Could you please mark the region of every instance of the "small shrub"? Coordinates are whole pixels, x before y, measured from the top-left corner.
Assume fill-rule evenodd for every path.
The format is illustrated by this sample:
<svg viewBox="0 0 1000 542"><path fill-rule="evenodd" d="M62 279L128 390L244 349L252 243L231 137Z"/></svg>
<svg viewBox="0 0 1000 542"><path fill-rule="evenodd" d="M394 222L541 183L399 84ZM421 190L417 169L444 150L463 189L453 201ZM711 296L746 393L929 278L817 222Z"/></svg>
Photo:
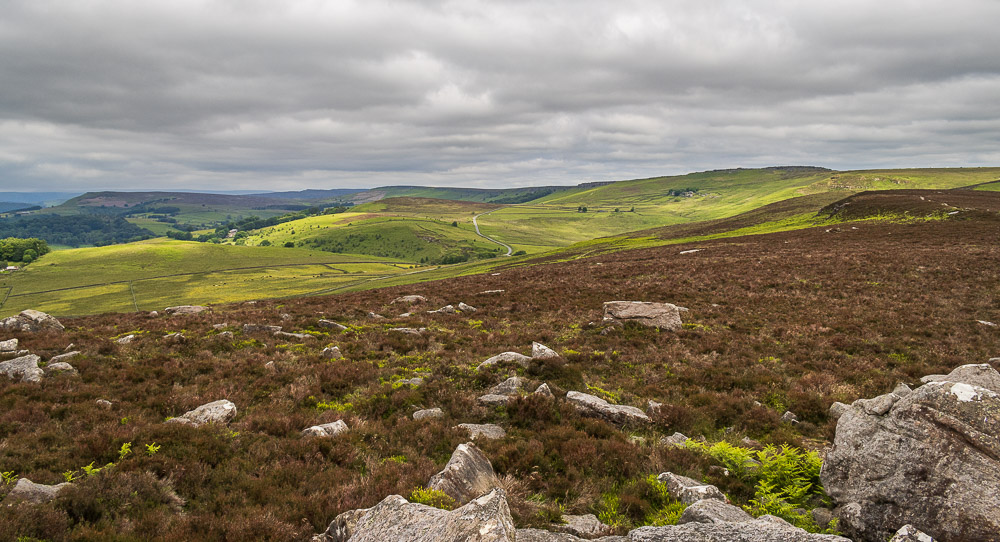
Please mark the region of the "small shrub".
<svg viewBox="0 0 1000 542"><path fill-rule="evenodd" d="M452 510L456 507L456 503L455 499L439 490L428 488L416 488L410 493L409 501L426 505L446 510Z"/></svg>

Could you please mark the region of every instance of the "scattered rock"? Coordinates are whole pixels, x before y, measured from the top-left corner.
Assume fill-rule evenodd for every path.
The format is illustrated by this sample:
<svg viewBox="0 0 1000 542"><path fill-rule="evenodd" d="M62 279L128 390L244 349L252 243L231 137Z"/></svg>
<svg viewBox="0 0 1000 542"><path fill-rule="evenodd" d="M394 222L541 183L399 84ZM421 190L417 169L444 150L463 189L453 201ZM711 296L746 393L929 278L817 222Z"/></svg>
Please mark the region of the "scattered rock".
<svg viewBox="0 0 1000 542"><path fill-rule="evenodd" d="M222 330L228 327L228 323L220 323L218 324L214 324L213 323L212 328L216 330Z"/></svg>
<svg viewBox="0 0 1000 542"><path fill-rule="evenodd" d="M780 421L788 423L795 424L799 423L797 415L790 411L787 411L781 416Z"/></svg>
<svg viewBox="0 0 1000 542"><path fill-rule="evenodd" d="M401 303L412 304L426 302L427 298L423 296L419 295L406 295L398 297L391 302L392 304Z"/></svg>
<svg viewBox="0 0 1000 542"><path fill-rule="evenodd" d="M546 360L559 358L559 354L543 344L536 342L532 342L532 353L531 358L534 360Z"/></svg>
<svg viewBox="0 0 1000 542"><path fill-rule="evenodd" d="M282 331L278 331L273 334L276 337L287 339L306 340L314 340L317 338L315 336L307 333L295 333Z"/></svg>
<svg viewBox="0 0 1000 542"><path fill-rule="evenodd" d="M463 302L460 302L457 308L459 311L464 312L476 312L478 309L472 306L468 305Z"/></svg>
<svg viewBox="0 0 1000 542"><path fill-rule="evenodd" d="M104 399L99 399L95 401L97 405L101 407L106 409L110 409L113 405L112 402Z"/></svg>
<svg viewBox="0 0 1000 542"><path fill-rule="evenodd" d="M132 334L128 334L115 340L115 343L123 345L130 344L138 338L137 335Z"/></svg>
<svg viewBox="0 0 1000 542"><path fill-rule="evenodd" d="M178 315L197 314L201 312L210 310L209 307L192 305L184 305L182 306L177 306L165 308L164 313L171 315Z"/></svg>
<svg viewBox="0 0 1000 542"><path fill-rule="evenodd" d="M479 397L477 401L481 404L489 407L504 406L512 400L511 396L504 395L487 394Z"/></svg>
<svg viewBox="0 0 1000 542"><path fill-rule="evenodd" d="M437 310L433 311L428 311L429 314L434 314L438 313L443 314L456 314L458 312L454 306L449 304Z"/></svg>
<svg viewBox="0 0 1000 542"><path fill-rule="evenodd" d="M63 351L64 353L74 351L72 350L76 347L75 343L70 343Z"/></svg>
<svg viewBox="0 0 1000 542"><path fill-rule="evenodd" d="M887 413L881 416L867 408L874 400L846 409L838 423L833 447L826 456L821 474L823 486L838 505L841 528L861 540L886 540L902 525L913 523L939 540L993 540L1000 528L1000 455L1000 396L994 391L972 383L935 380L898 399ZM954 377L988 384L996 381L995 369L979 366L961 366L951 373Z"/></svg>
<svg viewBox="0 0 1000 542"><path fill-rule="evenodd" d="M218 332L217 336L219 339L230 340L234 340L234 333L231 331L223 331L219 333Z"/></svg>
<svg viewBox="0 0 1000 542"><path fill-rule="evenodd" d="M918 529L912 525L908 524L900 528L890 540L889 542L934 542L934 538Z"/></svg>
<svg viewBox="0 0 1000 542"><path fill-rule="evenodd" d="M274 333L282 331L282 326L269 325L255 324L244 324L242 327L243 333L255 333L259 332Z"/></svg>
<svg viewBox="0 0 1000 542"><path fill-rule="evenodd" d="M719 500L724 503L728 501L725 496L716 486L702 483L693 479L668 472L659 475L656 479L660 482L666 484L669 492L674 498L690 505L704 499L714 499Z"/></svg>
<svg viewBox="0 0 1000 542"><path fill-rule="evenodd" d="M506 432L501 426L493 424L476 424L465 423L457 425L460 428L466 430L469 434L469 438L473 440L481 436L492 440L504 438L506 437Z"/></svg>
<svg viewBox="0 0 1000 542"><path fill-rule="evenodd" d="M334 321L329 320L325 319L320 319L318 322L319 327L328 328L340 331L344 331L348 329L347 327Z"/></svg>
<svg viewBox="0 0 1000 542"><path fill-rule="evenodd" d="M530 365L532 358L516 352L512 352L508 351L491 357L480 364L477 368L478 371L500 363L515 363L526 368Z"/></svg>
<svg viewBox="0 0 1000 542"><path fill-rule="evenodd" d="M647 405L646 412L648 416L652 417L659 413L663 406L663 404L652 400L648 400Z"/></svg>
<svg viewBox="0 0 1000 542"><path fill-rule="evenodd" d="M993 327L995 328L1000 327L996 323L988 321L981 320L977 320L978 323L989 327Z"/></svg>
<svg viewBox="0 0 1000 542"><path fill-rule="evenodd" d="M56 355L49 359L49 364L63 362L78 356L82 353L78 351L72 351L62 354Z"/></svg>
<svg viewBox="0 0 1000 542"><path fill-rule="evenodd" d="M613 528L603 523L594 514L587 514L583 515L563 515L562 518L565 524L553 526L557 532L570 534L585 539L592 539L612 535L614 531Z"/></svg>
<svg viewBox="0 0 1000 542"><path fill-rule="evenodd" d="M675 432L674 434L668 437L664 437L659 441L663 445L670 445L684 447L688 438L680 432Z"/></svg>
<svg viewBox="0 0 1000 542"><path fill-rule="evenodd" d="M416 503L410 503L398 495L389 496L358 518L349 536L350 542L378 542L397 541L420 542L458 541L493 542L514 542L516 536L513 522L503 489L497 488L455 510L447 511Z"/></svg>
<svg viewBox="0 0 1000 542"><path fill-rule="evenodd" d="M763 444L757 440L751 439L748 437L744 437L739 441L743 447L755 450L762 450L765 448Z"/></svg>
<svg viewBox="0 0 1000 542"><path fill-rule="evenodd" d="M166 423L178 423L198 426L209 423L215 423L224 424L229 422L236 416L237 412L236 406L231 402L227 400L219 400L202 405L191 411L187 412L181 416L169 419Z"/></svg>
<svg viewBox="0 0 1000 542"><path fill-rule="evenodd" d="M70 483L63 483L52 485L37 484L26 478L20 478L14 487L8 494L5 501L22 501L34 504L42 504L54 500L61 491L69 487Z"/></svg>
<svg viewBox="0 0 1000 542"><path fill-rule="evenodd" d="M312 426L303 430L301 433L304 436L327 437L332 437L349 430L349 428L343 420L338 420L334 422L320 425Z"/></svg>
<svg viewBox="0 0 1000 542"><path fill-rule="evenodd" d="M635 322L645 326L659 328L672 331L683 328L680 312L688 309L668 303L660 303L629 301L612 301L604 303L604 321L616 324L623 324L627 322Z"/></svg>
<svg viewBox="0 0 1000 542"><path fill-rule="evenodd" d="M328 346L321 351L321 356L332 359L339 359L344 358L338 346Z"/></svg>
<svg viewBox="0 0 1000 542"><path fill-rule="evenodd" d="M0 321L0 328L9 331L34 332L49 330L56 331L63 331L65 328L57 319L43 312L29 309L23 311L17 315L5 318Z"/></svg>
<svg viewBox="0 0 1000 542"><path fill-rule="evenodd" d="M271 372L276 372L277 369L274 361L268 361L264 366L265 369Z"/></svg>
<svg viewBox="0 0 1000 542"><path fill-rule="evenodd" d="M459 445L442 471L434 475L430 480L427 487L441 491L455 499L458 504L464 504L488 492L499 484L491 464L481 450L471 443L465 443Z"/></svg>
<svg viewBox="0 0 1000 542"><path fill-rule="evenodd" d="M368 312L368 317L372 319L383 319L386 318L382 315L372 312Z"/></svg>
<svg viewBox="0 0 1000 542"><path fill-rule="evenodd" d="M414 377L407 379L401 379L393 382L394 387L399 386L408 385L414 387L420 386L424 383L424 379L421 377Z"/></svg>
<svg viewBox="0 0 1000 542"><path fill-rule="evenodd" d="M537 395L551 399L554 399L555 397L553 393L547 384L548 383L542 383L533 393L533 395Z"/></svg>
<svg viewBox="0 0 1000 542"><path fill-rule="evenodd" d="M683 255L695 253L700 251L703 249L690 249L688 250L680 251L679 254Z"/></svg>
<svg viewBox="0 0 1000 542"><path fill-rule="evenodd" d="M650 418L640 409L635 407L620 405L613 405L602 399L592 395L574 391L569 391L566 396L567 400L575 406L578 411L586 415L597 416L615 424L622 425L644 423L650 423Z"/></svg>
<svg viewBox="0 0 1000 542"><path fill-rule="evenodd" d="M9 378L14 379L18 378L23 382L39 382L44 375L44 371L37 365L41 358L33 354L26 355L2 362L0 362L0 374L6 374Z"/></svg>
<svg viewBox="0 0 1000 542"><path fill-rule="evenodd" d="M413 314L409 312L406 312L399 315L399 318L408 318L412 316L413 316Z"/></svg>
<svg viewBox="0 0 1000 542"><path fill-rule="evenodd" d="M0 341L0 352L11 352L16 351L18 346L19 341L16 337L5 341Z"/></svg>
<svg viewBox="0 0 1000 542"><path fill-rule="evenodd" d="M677 523L678 525L690 523L705 523L709 524L722 523L730 523L750 521L755 519L742 509L715 498L707 498L696 501L685 509Z"/></svg>
<svg viewBox="0 0 1000 542"><path fill-rule="evenodd" d="M439 418L443 417L444 414L441 408L432 408L430 409L419 410L413 413L413 419L416 420Z"/></svg>
<svg viewBox="0 0 1000 542"><path fill-rule="evenodd" d="M503 289L495 289L491 290L486 290L478 293L487 295L492 294L498 294L503 293L506 291Z"/></svg>
<svg viewBox="0 0 1000 542"><path fill-rule="evenodd" d="M58 373L66 373L72 376L78 375L78 371L71 364L64 362L59 362L53 363L49 362L44 369L46 376L51 376Z"/></svg>
<svg viewBox="0 0 1000 542"><path fill-rule="evenodd" d="M400 327L395 328L390 328L388 331L401 333L406 334L419 336L428 329L426 328L418 328Z"/></svg>
<svg viewBox="0 0 1000 542"><path fill-rule="evenodd" d="M518 395L528 383L527 379L517 376L513 376L489 389L488 394L493 395L504 395L509 396Z"/></svg>
<svg viewBox="0 0 1000 542"><path fill-rule="evenodd" d="M158 317L159 315L158 311L153 310L155 311L151 311L148 313L148 317L153 318Z"/></svg>
<svg viewBox="0 0 1000 542"><path fill-rule="evenodd" d="M929 375L921 378L921 382L954 382L977 386L991 390L1000 394L1000 373L989 364L968 364L957 367L947 375Z"/></svg>
<svg viewBox="0 0 1000 542"><path fill-rule="evenodd" d="M164 340L170 342L182 343L186 341L186 337L182 333L178 332L173 332L168 334L163 337Z"/></svg>

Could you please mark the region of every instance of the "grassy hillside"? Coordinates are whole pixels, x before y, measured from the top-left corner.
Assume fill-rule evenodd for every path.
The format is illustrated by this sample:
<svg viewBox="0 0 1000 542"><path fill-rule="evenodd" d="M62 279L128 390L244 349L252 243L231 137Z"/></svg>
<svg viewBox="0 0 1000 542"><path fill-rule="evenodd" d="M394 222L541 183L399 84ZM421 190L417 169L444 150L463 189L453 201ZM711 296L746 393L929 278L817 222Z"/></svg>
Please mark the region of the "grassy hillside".
<svg viewBox="0 0 1000 542"><path fill-rule="evenodd" d="M0 275L0 295L4 296L0 316L7 316L29 307L59 315L158 310L170 305L230 302L329 291L381 277L420 269L416 266L397 260L365 256L332 254L318 251L275 247L242 247L158 239L131 244L56 251L15 273Z"/></svg>
<svg viewBox="0 0 1000 542"><path fill-rule="evenodd" d="M222 307L189 318L106 315L65 320L66 333L17 334L23 346L47 359L73 342L83 355L70 360L81 375L51 377L36 385L0 379L0 471L51 485L76 474L76 486L50 504L4 508L0 538L199 540L307 540L343 511L372 506L390 494L409 495L445 466L454 447L469 440L459 423L497 423L506 429L506 438L476 441L503 480L516 525L544 527L564 514L596 514L622 532L637 525L675 521L684 505L665 498L652 477L666 470L717 485L735 504L750 506L759 486L696 448L661 445L660 438L678 431L690 437L740 445L744 436L768 444L819 450L830 443L836 423L827 413L830 405L889 392L900 382L918 386L920 377L987 360L1000 352L1000 333L976 320L1000 322L1000 220L993 214L969 218L898 223L868 221L837 229L816 228L629 251L547 265L512 267L487 274L351 294ZM688 308L683 329L673 332L601 324L603 302L618 299L673 302ZM645 408L650 399L663 404L649 425L622 428L581 415L562 398L568 390L594 393L615 403ZM502 407L483 407L475 399L512 374L528 378L527 391L547 382L558 399L523 396ZM162 422L202 404L224 398L234 402L239 412L229 425L196 428ZM530 352L531 341L544 342L562 357L526 370L512 364L477 373L476 364L501 351ZM298 342L240 330L243 323L270 324L317 333L319 339ZM343 419L351 430L335 438L302 438L302 428ZM471 315L428 314L423 310L463 301L480 309ZM429 302L405 309L390 302L400 294L424 294ZM345 333L329 333L316 325L322 316L350 325ZM443 418L412 420L416 409L441 407ZM326 344L337 344L346 358L330 361L319 353ZM417 336L392 332L396 325L427 329ZM112 341L126 332L139 335L131 345ZM779 420L786 409L798 414L799 424ZM223 337L212 325L224 323L236 336ZM419 373L424 381L416 386L398 383ZM183 331L185 340L165 340L166 333ZM369 310L390 316L387 320L370 320ZM806 522L810 516L784 512L792 520ZM98 397L113 401L107 410L94 403ZM82 467L109 465L87 476Z"/></svg>
<svg viewBox="0 0 1000 542"><path fill-rule="evenodd" d="M496 189L485 189L438 187L400 186L390 186L377 188L358 194L353 200L360 202L370 202L385 198L408 197L425 198L499 204L513 204L531 201L568 190L574 187L557 186Z"/></svg>

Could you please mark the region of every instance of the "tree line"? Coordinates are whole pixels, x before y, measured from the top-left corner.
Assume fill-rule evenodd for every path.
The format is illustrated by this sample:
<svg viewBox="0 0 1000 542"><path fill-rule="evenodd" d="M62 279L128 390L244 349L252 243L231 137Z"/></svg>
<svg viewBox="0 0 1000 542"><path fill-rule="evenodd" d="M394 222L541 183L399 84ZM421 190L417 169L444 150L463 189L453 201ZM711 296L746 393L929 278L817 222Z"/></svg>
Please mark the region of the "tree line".
<svg viewBox="0 0 1000 542"><path fill-rule="evenodd" d="M50 252L50 248L44 239L32 238L19 238L9 237L4 239L0 239L0 261L6 266L6 262L17 262L30 263L46 253Z"/></svg>

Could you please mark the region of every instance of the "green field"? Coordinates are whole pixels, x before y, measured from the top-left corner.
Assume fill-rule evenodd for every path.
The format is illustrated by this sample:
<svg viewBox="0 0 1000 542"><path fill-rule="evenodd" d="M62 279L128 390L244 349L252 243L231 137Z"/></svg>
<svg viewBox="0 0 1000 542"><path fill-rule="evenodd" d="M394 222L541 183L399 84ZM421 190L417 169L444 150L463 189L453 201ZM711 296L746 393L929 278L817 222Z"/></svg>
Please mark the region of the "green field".
<svg viewBox="0 0 1000 542"><path fill-rule="evenodd" d="M332 254L319 251L273 247L241 247L158 239L124 245L66 250L51 253L21 271L0 276L0 295L7 297L0 308L0 315L6 316L30 307L57 315L71 315L118 311L159 310L169 305L217 303L328 292L383 277L420 270L419 266L396 260L366 256Z"/></svg>

